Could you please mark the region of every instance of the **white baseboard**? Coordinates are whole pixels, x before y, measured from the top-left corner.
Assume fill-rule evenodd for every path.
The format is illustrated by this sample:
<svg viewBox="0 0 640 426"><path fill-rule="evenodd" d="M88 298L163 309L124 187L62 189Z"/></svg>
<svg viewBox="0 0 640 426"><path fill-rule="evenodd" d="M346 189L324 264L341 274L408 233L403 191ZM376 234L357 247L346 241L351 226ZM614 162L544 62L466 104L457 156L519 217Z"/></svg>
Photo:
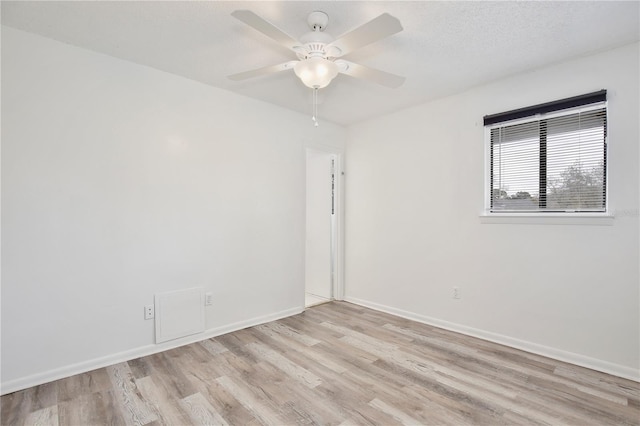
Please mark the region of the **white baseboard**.
<svg viewBox="0 0 640 426"><path fill-rule="evenodd" d="M404 318L481 339L518 349L576 365L638 382L640 382L640 371L629 367L554 348L479 329L458 324L387 306L373 302L351 297L345 297L345 301L358 305L395 315Z"/></svg>
<svg viewBox="0 0 640 426"><path fill-rule="evenodd" d="M150 355L225 334L246 328L295 315L303 312L304 308L300 307L286 310L206 330L202 333L188 336L159 344L152 344L90 360L21 378L1 383L0 388L0 396L74 375L83 373L115 364Z"/></svg>

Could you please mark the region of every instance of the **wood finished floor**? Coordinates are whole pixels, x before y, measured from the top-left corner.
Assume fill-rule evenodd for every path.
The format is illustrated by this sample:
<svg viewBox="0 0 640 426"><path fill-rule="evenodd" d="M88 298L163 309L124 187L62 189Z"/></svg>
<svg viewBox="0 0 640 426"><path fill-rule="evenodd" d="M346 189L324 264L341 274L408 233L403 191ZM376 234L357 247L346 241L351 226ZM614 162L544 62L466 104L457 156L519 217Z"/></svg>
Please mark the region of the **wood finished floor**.
<svg viewBox="0 0 640 426"><path fill-rule="evenodd" d="M640 425L640 384L484 341L468 337L342 302L333 302L314 307L299 315L221 336L172 350L107 367L3 396L1 420L3 425L39 424L46 425L210 425L282 425L305 424L332 425L419 425L515 425L562 424L585 425Z"/></svg>

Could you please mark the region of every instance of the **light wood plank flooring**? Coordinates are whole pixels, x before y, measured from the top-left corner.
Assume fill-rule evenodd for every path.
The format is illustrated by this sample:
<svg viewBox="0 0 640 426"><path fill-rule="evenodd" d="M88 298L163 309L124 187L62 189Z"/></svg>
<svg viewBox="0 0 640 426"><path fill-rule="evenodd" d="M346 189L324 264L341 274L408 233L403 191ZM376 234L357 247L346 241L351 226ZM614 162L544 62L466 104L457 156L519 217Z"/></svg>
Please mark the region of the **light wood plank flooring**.
<svg viewBox="0 0 640 426"><path fill-rule="evenodd" d="M299 315L28 389L2 397L2 425L40 424L45 425L189 425L193 424L238 425L283 425L306 424L331 425L419 425L540 425L640 425L640 387L637 383L403 319L343 302L333 302L316 306Z"/></svg>

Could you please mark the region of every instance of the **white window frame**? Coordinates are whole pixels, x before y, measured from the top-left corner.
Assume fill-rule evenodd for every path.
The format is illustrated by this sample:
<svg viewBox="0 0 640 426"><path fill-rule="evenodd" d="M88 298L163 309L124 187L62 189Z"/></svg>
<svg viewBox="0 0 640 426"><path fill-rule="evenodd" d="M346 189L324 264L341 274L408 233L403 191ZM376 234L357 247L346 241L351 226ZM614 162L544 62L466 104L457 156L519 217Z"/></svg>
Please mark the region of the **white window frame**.
<svg viewBox="0 0 640 426"><path fill-rule="evenodd" d="M567 108L542 114L530 115L526 117L509 120L484 126L484 209L480 215L481 223L545 224L577 224L612 225L614 217L609 207L610 198L609 185L609 177L610 159L608 153L608 131L605 137L606 160L605 175L605 208L602 212L540 211L491 211L491 199L493 192L491 176L491 130L498 127L519 124L544 119L559 117L604 108L608 111L608 102L605 101L571 108Z"/></svg>

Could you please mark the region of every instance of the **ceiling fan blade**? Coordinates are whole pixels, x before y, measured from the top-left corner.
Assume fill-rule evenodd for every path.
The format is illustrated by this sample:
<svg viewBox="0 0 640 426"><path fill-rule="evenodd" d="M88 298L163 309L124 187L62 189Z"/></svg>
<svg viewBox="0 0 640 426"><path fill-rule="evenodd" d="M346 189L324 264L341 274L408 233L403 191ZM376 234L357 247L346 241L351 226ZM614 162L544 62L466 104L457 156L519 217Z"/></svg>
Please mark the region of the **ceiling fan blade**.
<svg viewBox="0 0 640 426"><path fill-rule="evenodd" d="M231 13L232 16L274 40L280 44L292 50L295 46L300 46L299 42L272 24L253 12L248 10L237 10Z"/></svg>
<svg viewBox="0 0 640 426"><path fill-rule="evenodd" d="M328 45L326 49L331 49L338 54L332 56L338 57L346 54L354 50L404 30L398 19L386 13L384 13L376 18L349 32L343 35ZM337 52L335 48L340 49Z"/></svg>
<svg viewBox="0 0 640 426"><path fill-rule="evenodd" d="M376 69L371 68L344 60L340 59L335 61L338 66L340 73L374 82L381 85L392 88L396 88L402 85L405 81L405 77L400 76Z"/></svg>
<svg viewBox="0 0 640 426"><path fill-rule="evenodd" d="M269 66L257 69L234 74L228 76L228 78L235 81L239 81L252 78L274 73L287 70L289 69L293 69L294 65L299 61L290 61L281 64Z"/></svg>

